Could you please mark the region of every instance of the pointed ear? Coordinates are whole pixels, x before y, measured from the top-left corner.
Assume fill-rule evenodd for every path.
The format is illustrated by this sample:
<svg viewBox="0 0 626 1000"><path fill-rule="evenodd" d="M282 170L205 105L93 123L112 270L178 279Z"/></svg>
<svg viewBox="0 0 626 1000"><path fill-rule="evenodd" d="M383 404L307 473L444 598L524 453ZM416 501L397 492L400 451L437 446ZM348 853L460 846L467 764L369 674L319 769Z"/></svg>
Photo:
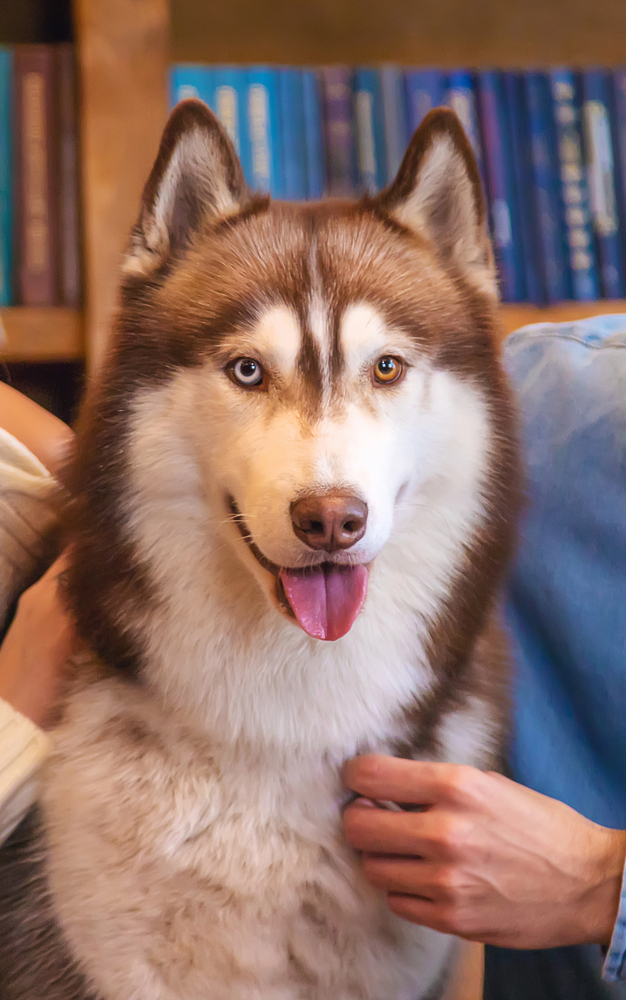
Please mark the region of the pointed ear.
<svg viewBox="0 0 626 1000"><path fill-rule="evenodd" d="M202 225L237 213L249 195L240 162L226 132L210 109L198 99L182 101L173 111L165 127L156 161L144 190L139 218L132 232L123 266L123 273L130 276L147 276L169 259L185 249L194 234Z"/></svg>
<svg viewBox="0 0 626 1000"><path fill-rule="evenodd" d="M443 259L459 267L470 281L483 292L497 298L497 282L492 250L487 231L487 220L479 172L473 152L457 115L448 109L439 108L430 112L416 131L409 145L394 183L379 196L379 204L387 214L405 227L430 239Z"/></svg>

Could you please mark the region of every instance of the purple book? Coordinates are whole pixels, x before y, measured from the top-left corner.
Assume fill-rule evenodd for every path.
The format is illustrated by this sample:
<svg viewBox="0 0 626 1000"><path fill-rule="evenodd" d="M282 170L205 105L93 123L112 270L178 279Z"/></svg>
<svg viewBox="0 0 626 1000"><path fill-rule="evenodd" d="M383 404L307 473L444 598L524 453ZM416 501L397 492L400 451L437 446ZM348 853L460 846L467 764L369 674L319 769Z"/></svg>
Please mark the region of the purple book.
<svg viewBox="0 0 626 1000"><path fill-rule="evenodd" d="M336 197L349 197L355 194L357 182L355 129L354 124L354 98L351 70L346 67L322 67L319 72L323 99L324 130L326 150L327 191L330 195Z"/></svg>

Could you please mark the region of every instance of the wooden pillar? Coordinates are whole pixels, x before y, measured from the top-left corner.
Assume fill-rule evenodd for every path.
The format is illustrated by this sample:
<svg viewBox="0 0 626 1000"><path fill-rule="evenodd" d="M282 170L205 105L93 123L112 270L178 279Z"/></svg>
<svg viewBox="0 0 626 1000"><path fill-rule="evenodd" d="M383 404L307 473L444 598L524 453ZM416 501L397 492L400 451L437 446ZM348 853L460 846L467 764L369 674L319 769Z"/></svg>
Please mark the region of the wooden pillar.
<svg viewBox="0 0 626 1000"><path fill-rule="evenodd" d="M141 192L156 154L159 139L167 114L167 68L169 57L169 0L75 0L76 37L79 63L81 103L82 185L84 225L85 317L87 364L91 371L100 364L116 304L119 261L129 232L138 212Z"/></svg>

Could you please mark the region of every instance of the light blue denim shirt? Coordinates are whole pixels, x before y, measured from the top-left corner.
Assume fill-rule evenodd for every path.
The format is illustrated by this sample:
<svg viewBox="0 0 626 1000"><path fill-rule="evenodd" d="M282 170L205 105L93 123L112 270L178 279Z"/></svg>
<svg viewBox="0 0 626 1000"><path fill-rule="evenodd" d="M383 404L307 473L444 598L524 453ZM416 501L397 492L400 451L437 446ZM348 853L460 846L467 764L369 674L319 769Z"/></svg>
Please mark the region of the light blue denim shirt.
<svg viewBox="0 0 626 1000"><path fill-rule="evenodd" d="M508 593L507 616L515 654L514 723L509 759L512 778L564 802L598 823L626 830L626 315L613 315L571 324L529 326L511 335L505 345L505 363L518 394L527 474L528 507L523 518L521 542ZM626 896L623 891L620 912L605 963L598 947L521 951L487 948L485 997L489 1000L595 1000L625 996L626 965Z"/></svg>

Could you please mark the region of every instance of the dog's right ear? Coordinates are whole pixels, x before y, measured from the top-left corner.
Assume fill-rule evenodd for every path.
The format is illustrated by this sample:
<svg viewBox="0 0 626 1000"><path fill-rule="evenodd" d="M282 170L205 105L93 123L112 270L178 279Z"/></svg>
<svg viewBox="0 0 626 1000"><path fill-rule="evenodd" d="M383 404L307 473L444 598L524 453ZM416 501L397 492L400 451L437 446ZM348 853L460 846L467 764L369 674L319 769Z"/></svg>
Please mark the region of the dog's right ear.
<svg viewBox="0 0 626 1000"><path fill-rule="evenodd" d="M202 225L237 213L249 195L242 168L232 144L221 124L207 106L199 100L191 99L177 105L166 124L156 161L144 190L139 218L132 232L123 266L124 275L146 277L187 246L193 235Z"/></svg>

